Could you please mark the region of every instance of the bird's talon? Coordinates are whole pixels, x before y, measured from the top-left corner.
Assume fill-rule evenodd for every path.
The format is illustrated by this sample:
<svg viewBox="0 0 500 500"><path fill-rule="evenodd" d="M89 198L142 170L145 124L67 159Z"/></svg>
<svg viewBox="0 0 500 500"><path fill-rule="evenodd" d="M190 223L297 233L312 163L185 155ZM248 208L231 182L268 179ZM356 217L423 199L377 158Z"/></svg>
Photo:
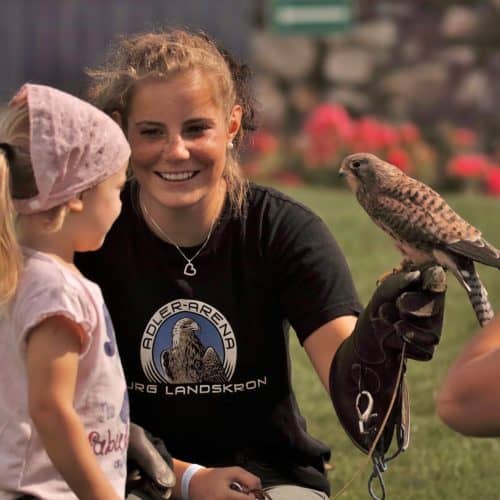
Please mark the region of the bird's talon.
<svg viewBox="0 0 500 500"><path fill-rule="evenodd" d="M437 293L445 292L447 287L447 282L446 273L444 269L440 266L430 266L422 272L422 289L427 290Z"/></svg>

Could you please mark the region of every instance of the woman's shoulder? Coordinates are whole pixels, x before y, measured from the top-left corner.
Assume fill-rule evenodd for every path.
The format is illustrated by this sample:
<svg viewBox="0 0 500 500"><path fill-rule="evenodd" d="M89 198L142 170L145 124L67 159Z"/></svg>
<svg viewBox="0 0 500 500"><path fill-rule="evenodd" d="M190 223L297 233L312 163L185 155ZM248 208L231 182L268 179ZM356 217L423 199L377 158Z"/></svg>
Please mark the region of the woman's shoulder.
<svg viewBox="0 0 500 500"><path fill-rule="evenodd" d="M301 202L271 186L266 186L254 183L249 183L248 196L248 209L249 213L256 212L262 212L267 213L273 216L280 214L283 216L287 214L294 218L299 217L309 219L318 217L311 209Z"/></svg>
<svg viewBox="0 0 500 500"><path fill-rule="evenodd" d="M248 207L244 223L248 233L257 237L257 239L287 246L287 243L312 241L330 239L330 233L328 228L320 217L311 209L297 200L273 187L250 184L248 196Z"/></svg>

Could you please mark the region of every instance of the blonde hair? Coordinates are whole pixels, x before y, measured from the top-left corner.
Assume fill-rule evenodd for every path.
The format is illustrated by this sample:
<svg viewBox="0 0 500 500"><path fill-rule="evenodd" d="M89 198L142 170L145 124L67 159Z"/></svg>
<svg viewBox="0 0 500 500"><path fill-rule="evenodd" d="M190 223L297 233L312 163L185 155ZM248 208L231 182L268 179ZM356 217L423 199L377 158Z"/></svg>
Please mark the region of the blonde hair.
<svg viewBox="0 0 500 500"><path fill-rule="evenodd" d="M146 79L167 79L172 75L191 70L205 71L215 79L216 98L228 117L235 104L239 104L243 110L242 126L233 141L236 147L228 152L224 175L228 188L228 196L234 213L240 214L245 201L247 186L238 163L238 152L244 130L253 130L254 111L248 83L249 72L247 67L238 64L225 52L219 49L206 34L174 29L153 33L140 34L121 38L108 54L107 61L101 68L86 71L92 80L88 93L89 100L97 107L109 114L116 112L120 113L125 131L135 84Z"/></svg>
<svg viewBox="0 0 500 500"><path fill-rule="evenodd" d="M27 105L18 107L8 107L4 109L0 118L0 142L8 144L8 150L2 149L0 156L0 306L4 306L15 293L22 266L22 258L15 231L15 214L12 201L13 181L12 171L15 162L19 164L20 170L24 170L27 165L31 166L29 159L29 118Z"/></svg>
<svg viewBox="0 0 500 500"><path fill-rule="evenodd" d="M15 293L22 268L22 256L15 229L17 216L13 203L13 199L24 199L36 196L37 192L36 182L33 173L30 151L30 138L29 115L27 100L3 108L0 114L0 142L4 145L0 151L0 307L4 307ZM45 229L50 232L56 231L61 227L66 211L66 206L59 206L32 216L42 216Z"/></svg>

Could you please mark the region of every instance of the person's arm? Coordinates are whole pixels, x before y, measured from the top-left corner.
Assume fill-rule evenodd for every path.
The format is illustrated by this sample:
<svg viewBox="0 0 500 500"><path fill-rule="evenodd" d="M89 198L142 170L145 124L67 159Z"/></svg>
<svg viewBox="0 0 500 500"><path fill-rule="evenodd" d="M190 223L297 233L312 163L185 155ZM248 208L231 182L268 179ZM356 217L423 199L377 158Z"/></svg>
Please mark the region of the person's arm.
<svg viewBox="0 0 500 500"><path fill-rule="evenodd" d="M441 335L444 305L445 274L441 268L430 268L422 272L401 272L391 275L378 286L368 305L357 320L352 316L342 316L321 326L305 339L304 346L320 378L330 395L338 417L346 432L357 447L367 454L389 409L398 378L404 346L405 350L404 357L421 360L430 360ZM391 416L377 447L378 452L384 453L390 445L394 428L404 407L402 381L397 388L396 403L391 412ZM358 399L364 406L358 409L363 412L370 406L369 401L374 405L367 420L361 428L356 409ZM434 290L439 285L440 291Z"/></svg>
<svg viewBox="0 0 500 500"><path fill-rule="evenodd" d="M189 495L189 500L203 500L207 499L216 500L248 500L254 497L245 493L236 491L230 488L231 482L236 482L248 490L261 488L261 483L258 477L240 467L225 467L223 468L200 468L191 478L188 491ZM176 477L176 484L173 489L173 498L179 500L184 500L182 496L182 479L185 472L191 464L178 460L174 458L174 470Z"/></svg>
<svg viewBox="0 0 500 500"><path fill-rule="evenodd" d="M437 411L441 419L454 430L465 435L480 437L496 437L500 435L500 317L496 317L478 332L476 336L467 344L457 359L453 363L444 379L436 399Z"/></svg>
<svg viewBox="0 0 500 500"><path fill-rule="evenodd" d="M330 368L336 352L339 347L342 343L351 333L354 329L357 319L355 316L341 316L323 325L307 338L304 343L304 348L323 385L329 394L329 386Z"/></svg>
<svg viewBox="0 0 500 500"><path fill-rule="evenodd" d="M77 377L82 334L77 324L61 316L51 316L32 329L27 338L26 358L27 368L29 413L48 455L56 468L79 499L106 500L118 499L119 497L101 469L88 441L85 429L73 406L74 395Z"/></svg>

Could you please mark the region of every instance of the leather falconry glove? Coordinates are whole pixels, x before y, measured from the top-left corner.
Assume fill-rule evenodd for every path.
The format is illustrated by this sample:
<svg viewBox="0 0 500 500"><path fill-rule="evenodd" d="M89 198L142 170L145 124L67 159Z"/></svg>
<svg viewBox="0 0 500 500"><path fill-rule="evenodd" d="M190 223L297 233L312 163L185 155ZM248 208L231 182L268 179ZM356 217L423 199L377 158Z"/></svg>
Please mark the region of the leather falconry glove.
<svg viewBox="0 0 500 500"><path fill-rule="evenodd" d="M162 440L154 437L137 424L131 423L129 435L127 473L127 500L145 499L150 500L165 500L170 498L175 481L172 459Z"/></svg>
<svg viewBox="0 0 500 500"><path fill-rule="evenodd" d="M352 334L341 344L334 357L330 371L330 394L339 419L350 438L363 452L368 453L390 405L400 368L403 345L406 345L405 357L422 361L430 360L441 335L443 319L446 284L446 274L441 266L432 266L412 271L400 271L389 276L378 286L371 300L359 318ZM387 452L396 428L399 447L404 450L408 446L409 418L409 403L404 378L401 377L395 402L385 428L376 447L376 453L383 455Z"/></svg>

